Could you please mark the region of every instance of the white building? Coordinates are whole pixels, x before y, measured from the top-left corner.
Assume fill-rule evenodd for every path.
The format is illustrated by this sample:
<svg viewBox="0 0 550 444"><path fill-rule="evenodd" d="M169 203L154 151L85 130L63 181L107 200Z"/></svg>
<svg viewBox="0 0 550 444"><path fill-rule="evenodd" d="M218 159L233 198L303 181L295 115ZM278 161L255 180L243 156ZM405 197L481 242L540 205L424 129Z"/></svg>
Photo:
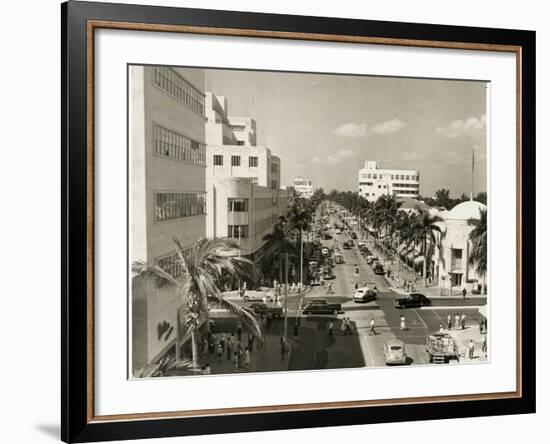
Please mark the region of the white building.
<svg viewBox="0 0 550 444"><path fill-rule="evenodd" d="M176 261L173 237L177 237L184 247L190 246L205 235L206 211L206 171L204 70L164 67L132 66L130 70L130 91L131 223L130 256L131 262L141 261L151 264L156 264L176 277L182 272ZM134 276L132 283L132 370L136 371L153 362L174 345L176 333L176 312L181 303L177 295L157 287L152 280Z"/></svg>
<svg viewBox="0 0 550 444"><path fill-rule="evenodd" d="M294 188L297 194L304 198L311 198L314 192L314 188L311 180L300 177L295 177L293 184Z"/></svg>
<svg viewBox="0 0 550 444"><path fill-rule="evenodd" d="M486 205L476 201L466 201L457 205L449 211L443 211L438 214L445 220L441 223L442 234L433 256L435 268L435 275L438 280L440 287L448 289L454 288L458 290L465 288L469 292L482 284L483 277L477 274L474 267L468 261L472 247L469 236L474 227L468 224L468 219L479 219L481 210L486 210Z"/></svg>
<svg viewBox="0 0 550 444"><path fill-rule="evenodd" d="M393 195L397 197L404 197L419 198L420 175L418 171L412 170L382 169L378 167L376 161L365 161L365 165L358 173L358 193L370 201L376 201L381 195Z"/></svg>
<svg viewBox="0 0 550 444"><path fill-rule="evenodd" d="M226 98L206 92L206 122L207 162L206 179L208 192L206 226L207 237L227 237L236 239L240 243L242 255L254 255L264 244L263 237L271 231L279 215L286 215L287 201L287 190L281 188L281 160L270 152L269 148L256 145L256 124L253 118L229 116Z"/></svg>

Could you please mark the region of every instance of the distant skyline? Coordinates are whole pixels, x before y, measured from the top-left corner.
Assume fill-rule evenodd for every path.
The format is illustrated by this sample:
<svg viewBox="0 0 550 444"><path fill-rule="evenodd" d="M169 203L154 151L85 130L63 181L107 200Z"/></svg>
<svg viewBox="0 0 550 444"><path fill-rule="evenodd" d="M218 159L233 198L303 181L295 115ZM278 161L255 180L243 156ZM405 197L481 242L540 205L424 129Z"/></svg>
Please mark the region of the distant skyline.
<svg viewBox="0 0 550 444"><path fill-rule="evenodd" d="M474 193L486 191L487 156L486 151L486 82L336 75L206 69L206 90L227 97L229 115L250 116L257 122L257 144L270 148L272 153L281 157L281 185L290 186L297 175L311 179L315 187L322 187L327 192L333 189L357 191L357 173L366 160L376 160L380 168L419 169L421 178L420 194L429 198L437 189L448 188L452 196L469 195L471 188L472 149L475 149Z"/></svg>

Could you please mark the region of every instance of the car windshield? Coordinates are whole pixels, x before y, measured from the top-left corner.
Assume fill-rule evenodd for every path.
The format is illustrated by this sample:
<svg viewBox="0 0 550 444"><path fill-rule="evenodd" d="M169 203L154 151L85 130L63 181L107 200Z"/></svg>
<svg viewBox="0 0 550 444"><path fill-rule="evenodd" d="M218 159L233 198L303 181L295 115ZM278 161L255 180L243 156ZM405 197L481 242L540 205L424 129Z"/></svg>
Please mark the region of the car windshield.
<svg viewBox="0 0 550 444"><path fill-rule="evenodd" d="M403 348L402 347L397 345L394 345L389 348L393 351L399 351Z"/></svg>

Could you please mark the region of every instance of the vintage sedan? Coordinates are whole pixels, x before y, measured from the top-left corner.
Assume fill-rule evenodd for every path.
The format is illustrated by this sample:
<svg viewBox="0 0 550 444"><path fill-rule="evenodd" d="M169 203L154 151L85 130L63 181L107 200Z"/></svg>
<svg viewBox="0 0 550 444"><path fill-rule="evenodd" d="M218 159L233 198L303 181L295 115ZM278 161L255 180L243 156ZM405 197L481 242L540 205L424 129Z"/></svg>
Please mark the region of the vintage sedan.
<svg viewBox="0 0 550 444"><path fill-rule="evenodd" d="M376 299L377 297L377 293L372 289L368 287L361 287L356 290L356 291L353 298L355 303L362 302L369 302Z"/></svg>
<svg viewBox="0 0 550 444"><path fill-rule="evenodd" d="M276 319L283 317L284 312L282 307L275 305L269 305L265 303L251 303L248 308L256 314L270 315L271 317Z"/></svg>
<svg viewBox="0 0 550 444"><path fill-rule="evenodd" d="M395 339L393 339L385 342L383 346L383 351L386 365L403 365L407 363L407 356L405 350L405 345L403 341Z"/></svg>
<svg viewBox="0 0 550 444"><path fill-rule="evenodd" d="M303 315L318 314L329 314L336 315L340 313L344 313L343 309L341 304L337 303L318 303L312 301L312 302L308 303L303 307L302 311Z"/></svg>
<svg viewBox="0 0 550 444"><path fill-rule="evenodd" d="M385 274L385 270L382 264L378 263L374 265L373 270L375 274L379 275L383 275Z"/></svg>
<svg viewBox="0 0 550 444"><path fill-rule="evenodd" d="M432 303L431 299L420 293L412 293L402 298L394 299L394 306L397 308L416 308L424 306L430 306Z"/></svg>

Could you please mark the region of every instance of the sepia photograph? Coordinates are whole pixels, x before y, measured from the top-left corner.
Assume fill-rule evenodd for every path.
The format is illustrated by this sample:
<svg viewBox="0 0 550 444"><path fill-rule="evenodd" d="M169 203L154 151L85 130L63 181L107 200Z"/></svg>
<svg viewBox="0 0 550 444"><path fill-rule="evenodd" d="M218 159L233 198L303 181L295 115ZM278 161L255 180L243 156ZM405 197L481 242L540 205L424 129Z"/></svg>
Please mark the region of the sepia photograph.
<svg viewBox="0 0 550 444"><path fill-rule="evenodd" d="M323 370L482 364L490 361L490 292L487 251L489 104L489 81L372 76L351 74L267 71L128 64L128 366L130 379Z"/></svg>

